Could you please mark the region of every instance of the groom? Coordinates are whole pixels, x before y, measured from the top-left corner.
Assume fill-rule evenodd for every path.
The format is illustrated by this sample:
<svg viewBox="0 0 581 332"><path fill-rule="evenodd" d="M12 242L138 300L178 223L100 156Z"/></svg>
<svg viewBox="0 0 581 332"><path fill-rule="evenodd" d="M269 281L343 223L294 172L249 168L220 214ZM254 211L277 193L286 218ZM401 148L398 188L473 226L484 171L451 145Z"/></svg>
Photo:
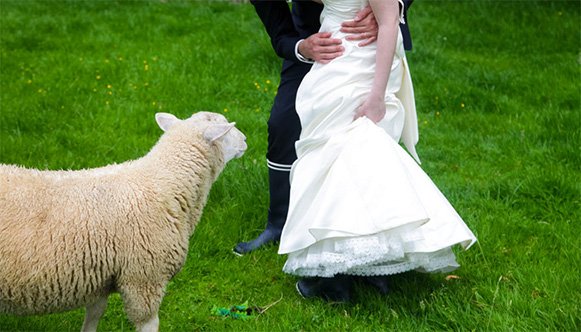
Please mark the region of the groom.
<svg viewBox="0 0 581 332"><path fill-rule="evenodd" d="M332 39L330 33L318 32L320 27L319 18L323 6L312 1L293 1L291 10L286 1L251 0L270 37L272 45L277 55L283 58L280 82L268 122L268 140L267 163L269 170L270 203L266 228L255 240L237 244L233 249L236 254L243 255L269 244L278 242L285 222L288 210L290 187L289 176L292 164L296 160L295 143L299 138L301 127L295 108L296 92L302 80L314 62L327 63L341 55L344 49L339 39ZM365 46L375 41L377 36L377 24L369 6L358 13L354 20L343 23L341 32L350 33L349 40L361 40L359 46ZM407 25L401 25L405 48L412 49ZM406 0L405 12L413 0Z"/></svg>

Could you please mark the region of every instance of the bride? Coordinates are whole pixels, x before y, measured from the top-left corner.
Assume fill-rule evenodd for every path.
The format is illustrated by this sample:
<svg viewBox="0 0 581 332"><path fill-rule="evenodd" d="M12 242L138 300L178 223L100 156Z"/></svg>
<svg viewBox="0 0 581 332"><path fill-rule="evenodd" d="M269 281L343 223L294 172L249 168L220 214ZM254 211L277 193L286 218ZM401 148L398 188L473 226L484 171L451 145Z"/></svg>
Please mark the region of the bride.
<svg viewBox="0 0 581 332"><path fill-rule="evenodd" d="M303 297L321 297L335 301L349 301L352 276L359 276L377 286L382 293L387 293L386 276L412 270L427 272L450 272L458 267L451 246L460 244L466 249L477 240L450 204L420 167L415 147L418 137L413 90L399 25L403 17L403 0L323 0L324 9L321 15L321 31L333 32L332 38L342 39L343 55L327 64L315 63L302 82L297 94L296 107L302 126L301 138L296 144L298 159L293 165L291 173L291 191L289 212L281 238L279 254L289 254L283 271L306 278L297 282L297 289ZM379 26L377 42L361 47L340 32L341 22L348 20L370 4ZM401 139L409 154L398 143Z"/></svg>

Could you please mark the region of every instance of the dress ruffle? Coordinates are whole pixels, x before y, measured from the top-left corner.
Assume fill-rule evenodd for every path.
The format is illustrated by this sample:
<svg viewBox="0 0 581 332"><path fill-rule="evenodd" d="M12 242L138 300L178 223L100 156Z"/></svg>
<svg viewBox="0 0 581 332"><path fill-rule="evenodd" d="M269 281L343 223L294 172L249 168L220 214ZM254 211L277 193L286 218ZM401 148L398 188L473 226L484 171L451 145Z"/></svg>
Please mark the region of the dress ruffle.
<svg viewBox="0 0 581 332"><path fill-rule="evenodd" d="M459 267L450 246L435 252L428 253L408 252L411 243L423 238L422 232L417 228L402 227L401 229L383 232L376 234L357 237L328 239L318 242L304 250L291 253L282 271L291 274L306 277L332 277L339 274L366 276L379 275L390 275L412 270L432 273L439 272L448 273Z"/></svg>

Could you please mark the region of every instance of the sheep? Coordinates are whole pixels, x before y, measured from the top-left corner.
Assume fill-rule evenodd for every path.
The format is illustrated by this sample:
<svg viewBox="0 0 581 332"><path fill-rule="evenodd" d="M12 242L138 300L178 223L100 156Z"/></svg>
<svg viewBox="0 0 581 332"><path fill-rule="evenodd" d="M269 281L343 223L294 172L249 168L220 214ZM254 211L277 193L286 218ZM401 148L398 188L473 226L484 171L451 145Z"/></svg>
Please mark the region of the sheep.
<svg viewBox="0 0 581 332"><path fill-rule="evenodd" d="M158 311L167 284L180 270L186 259L189 240L199 220L212 184L229 160L241 157L246 149L245 136L220 114L200 112L185 120L180 120L170 114L156 113L156 121L164 133L154 147L142 158L99 168L75 171L42 171L9 165L0 165L0 313L20 315L39 315L66 311L87 307L82 331L95 331L106 308L108 295L115 292L121 294L127 316L139 331L158 331Z"/></svg>

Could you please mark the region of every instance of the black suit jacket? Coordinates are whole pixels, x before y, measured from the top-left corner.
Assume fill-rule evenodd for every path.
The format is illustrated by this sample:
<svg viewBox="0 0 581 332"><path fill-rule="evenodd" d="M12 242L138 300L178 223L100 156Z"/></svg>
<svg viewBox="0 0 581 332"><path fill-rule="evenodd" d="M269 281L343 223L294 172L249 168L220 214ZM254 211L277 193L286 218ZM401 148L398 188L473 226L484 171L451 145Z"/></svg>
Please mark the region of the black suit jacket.
<svg viewBox="0 0 581 332"><path fill-rule="evenodd" d="M296 58L294 49L297 42L301 39L306 39L311 35L318 32L320 25L319 17L323 6L312 1L294 1L290 10L287 1L283 0L251 0L271 39L272 45L277 55L287 60L295 62L301 62ZM401 29L404 40L404 46L406 50L410 50L412 46L409 30L407 23L407 10L414 0L404 0L404 17L407 24L400 24Z"/></svg>

